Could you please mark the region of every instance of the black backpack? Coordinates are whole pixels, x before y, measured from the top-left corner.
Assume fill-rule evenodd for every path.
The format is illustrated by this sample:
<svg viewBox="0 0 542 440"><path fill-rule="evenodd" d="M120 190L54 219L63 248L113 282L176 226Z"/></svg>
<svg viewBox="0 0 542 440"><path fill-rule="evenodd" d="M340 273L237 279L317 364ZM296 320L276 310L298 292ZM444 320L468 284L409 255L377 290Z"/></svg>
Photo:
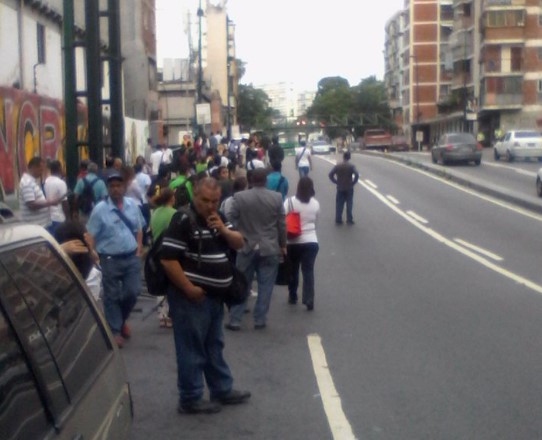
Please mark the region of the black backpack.
<svg viewBox="0 0 542 440"><path fill-rule="evenodd" d="M144 275L148 293L153 296L161 296L166 294L169 281L165 272L158 258L158 252L162 244L163 238L163 232L154 240L151 247L145 257L144 266Z"/></svg>
<svg viewBox="0 0 542 440"><path fill-rule="evenodd" d="M153 296L161 296L165 295L169 284L169 280L161 263L158 257L158 254L162 244L164 232L162 232L153 242L145 257L144 264L144 276L146 283L148 293ZM195 221L190 210L185 208L178 210L189 216L191 223ZM201 233L200 236L200 242L198 243L200 247L199 253L201 254ZM182 216L178 216L179 222L182 218Z"/></svg>
<svg viewBox="0 0 542 440"><path fill-rule="evenodd" d="M83 178L83 189L81 194L77 198L77 206L80 211L88 216L90 214L95 205L95 199L94 194L93 187L99 179L96 177L95 179L89 182L86 178Z"/></svg>
<svg viewBox="0 0 542 440"><path fill-rule="evenodd" d="M189 191L187 187L187 184L189 181L188 177L184 182L179 185L174 189L175 199L174 208L178 209L189 205L191 199Z"/></svg>

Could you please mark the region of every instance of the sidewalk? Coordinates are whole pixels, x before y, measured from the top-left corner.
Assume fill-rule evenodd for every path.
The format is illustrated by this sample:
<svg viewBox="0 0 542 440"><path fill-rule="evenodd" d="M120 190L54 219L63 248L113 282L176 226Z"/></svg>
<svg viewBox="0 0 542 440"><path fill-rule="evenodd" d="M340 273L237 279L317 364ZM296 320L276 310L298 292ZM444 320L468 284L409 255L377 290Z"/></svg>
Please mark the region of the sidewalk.
<svg viewBox="0 0 542 440"><path fill-rule="evenodd" d="M542 199L533 195L517 192L484 180L476 178L461 171L461 168L455 167L446 167L440 166L424 161L419 153L413 152L407 153L403 152L399 153L386 153L375 151L358 151L359 154L377 156L403 163L413 167L421 169L461 185L526 209L542 215Z"/></svg>

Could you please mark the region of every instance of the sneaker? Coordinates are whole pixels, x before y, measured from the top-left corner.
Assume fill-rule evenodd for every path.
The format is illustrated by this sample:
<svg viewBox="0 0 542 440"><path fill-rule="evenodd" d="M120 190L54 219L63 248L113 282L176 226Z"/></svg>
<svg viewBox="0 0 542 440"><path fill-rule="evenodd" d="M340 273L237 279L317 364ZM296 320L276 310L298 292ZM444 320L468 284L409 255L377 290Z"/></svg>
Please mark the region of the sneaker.
<svg viewBox="0 0 542 440"><path fill-rule="evenodd" d="M210 402L218 402L224 405L233 405L245 403L251 396L251 393L248 391L232 390L228 393L219 397L213 397Z"/></svg>
<svg viewBox="0 0 542 440"><path fill-rule="evenodd" d="M232 331L239 331L241 330L241 326L238 324L236 324L228 323L224 325L225 328Z"/></svg>
<svg viewBox="0 0 542 440"><path fill-rule="evenodd" d="M347 224L349 225L353 225L356 223L352 220L348 221L347 220Z"/></svg>
<svg viewBox="0 0 542 440"><path fill-rule="evenodd" d="M131 330L127 323L126 322L122 325L121 330L121 332L120 332L123 338L128 339L131 337Z"/></svg>
<svg viewBox="0 0 542 440"><path fill-rule="evenodd" d="M178 413L191 414L209 414L216 413L221 411L221 407L218 403L211 401L206 401L202 399L198 400L179 404L178 409Z"/></svg>
<svg viewBox="0 0 542 440"><path fill-rule="evenodd" d="M254 329L259 330L265 329L266 328L266 324L264 323L258 323L254 325Z"/></svg>

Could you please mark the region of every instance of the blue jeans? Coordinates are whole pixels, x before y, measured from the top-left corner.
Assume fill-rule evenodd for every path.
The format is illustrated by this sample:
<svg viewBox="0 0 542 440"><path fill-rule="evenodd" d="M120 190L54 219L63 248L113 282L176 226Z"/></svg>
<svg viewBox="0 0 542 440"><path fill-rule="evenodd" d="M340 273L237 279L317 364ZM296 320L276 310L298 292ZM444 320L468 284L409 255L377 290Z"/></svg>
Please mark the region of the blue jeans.
<svg viewBox="0 0 542 440"><path fill-rule="evenodd" d="M305 166L301 166L297 168L299 169L298 170L300 178L306 176L308 176L310 168L311 167Z"/></svg>
<svg viewBox="0 0 542 440"><path fill-rule="evenodd" d="M260 256L259 251L253 251L247 254L238 252L236 264L237 268L244 274L248 281L248 289L250 290L251 284L255 274L257 279L258 293L253 315L255 325L266 325L266 317L269 307L272 293L278 271L279 259L279 255L264 256ZM230 310L230 323L234 325L239 325L246 307L246 303L234 306Z"/></svg>
<svg viewBox="0 0 542 440"><path fill-rule="evenodd" d="M101 256L100 263L102 269L103 297L104 315L111 329L114 334L119 334L122 326L129 316L137 301L141 288L141 264L140 257L135 255L127 257L119 258Z"/></svg>
<svg viewBox="0 0 542 440"><path fill-rule="evenodd" d="M353 202L353 197L354 189L352 188L348 190L337 190L336 199L336 212L335 221L338 223L342 222L342 216L344 208L344 204L346 203L346 212L347 222L353 222L352 212Z"/></svg>
<svg viewBox="0 0 542 440"><path fill-rule="evenodd" d="M319 244L314 243L305 243L288 245L288 256L292 263L292 273L290 281L288 285L289 295L290 302L297 302L297 291L299 283L299 273L300 265L303 278L302 303L310 306L314 305L314 268L315 260L319 250Z"/></svg>
<svg viewBox="0 0 542 440"><path fill-rule="evenodd" d="M206 296L201 302L191 301L175 288L170 286L168 290L168 299L172 321L177 363L177 384L180 396L180 403L186 403L193 402L202 398L204 390L203 375L209 388L211 399L230 393L233 382L230 370L223 356L224 340L222 330L224 307L222 302Z"/></svg>

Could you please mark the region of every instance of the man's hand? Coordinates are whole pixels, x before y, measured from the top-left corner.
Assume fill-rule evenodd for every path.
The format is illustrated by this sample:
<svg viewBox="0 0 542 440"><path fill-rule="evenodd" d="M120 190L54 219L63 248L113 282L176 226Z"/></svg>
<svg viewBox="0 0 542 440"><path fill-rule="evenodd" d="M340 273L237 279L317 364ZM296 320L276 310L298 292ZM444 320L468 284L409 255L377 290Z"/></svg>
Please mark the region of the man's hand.
<svg viewBox="0 0 542 440"><path fill-rule="evenodd" d="M205 291L200 287L192 284L190 288L182 290L188 298L193 301L198 302L203 300L205 296Z"/></svg>
<svg viewBox="0 0 542 440"><path fill-rule="evenodd" d="M222 234L225 229L227 229L218 213L214 213L207 217L207 226L211 229L215 229L220 233Z"/></svg>

